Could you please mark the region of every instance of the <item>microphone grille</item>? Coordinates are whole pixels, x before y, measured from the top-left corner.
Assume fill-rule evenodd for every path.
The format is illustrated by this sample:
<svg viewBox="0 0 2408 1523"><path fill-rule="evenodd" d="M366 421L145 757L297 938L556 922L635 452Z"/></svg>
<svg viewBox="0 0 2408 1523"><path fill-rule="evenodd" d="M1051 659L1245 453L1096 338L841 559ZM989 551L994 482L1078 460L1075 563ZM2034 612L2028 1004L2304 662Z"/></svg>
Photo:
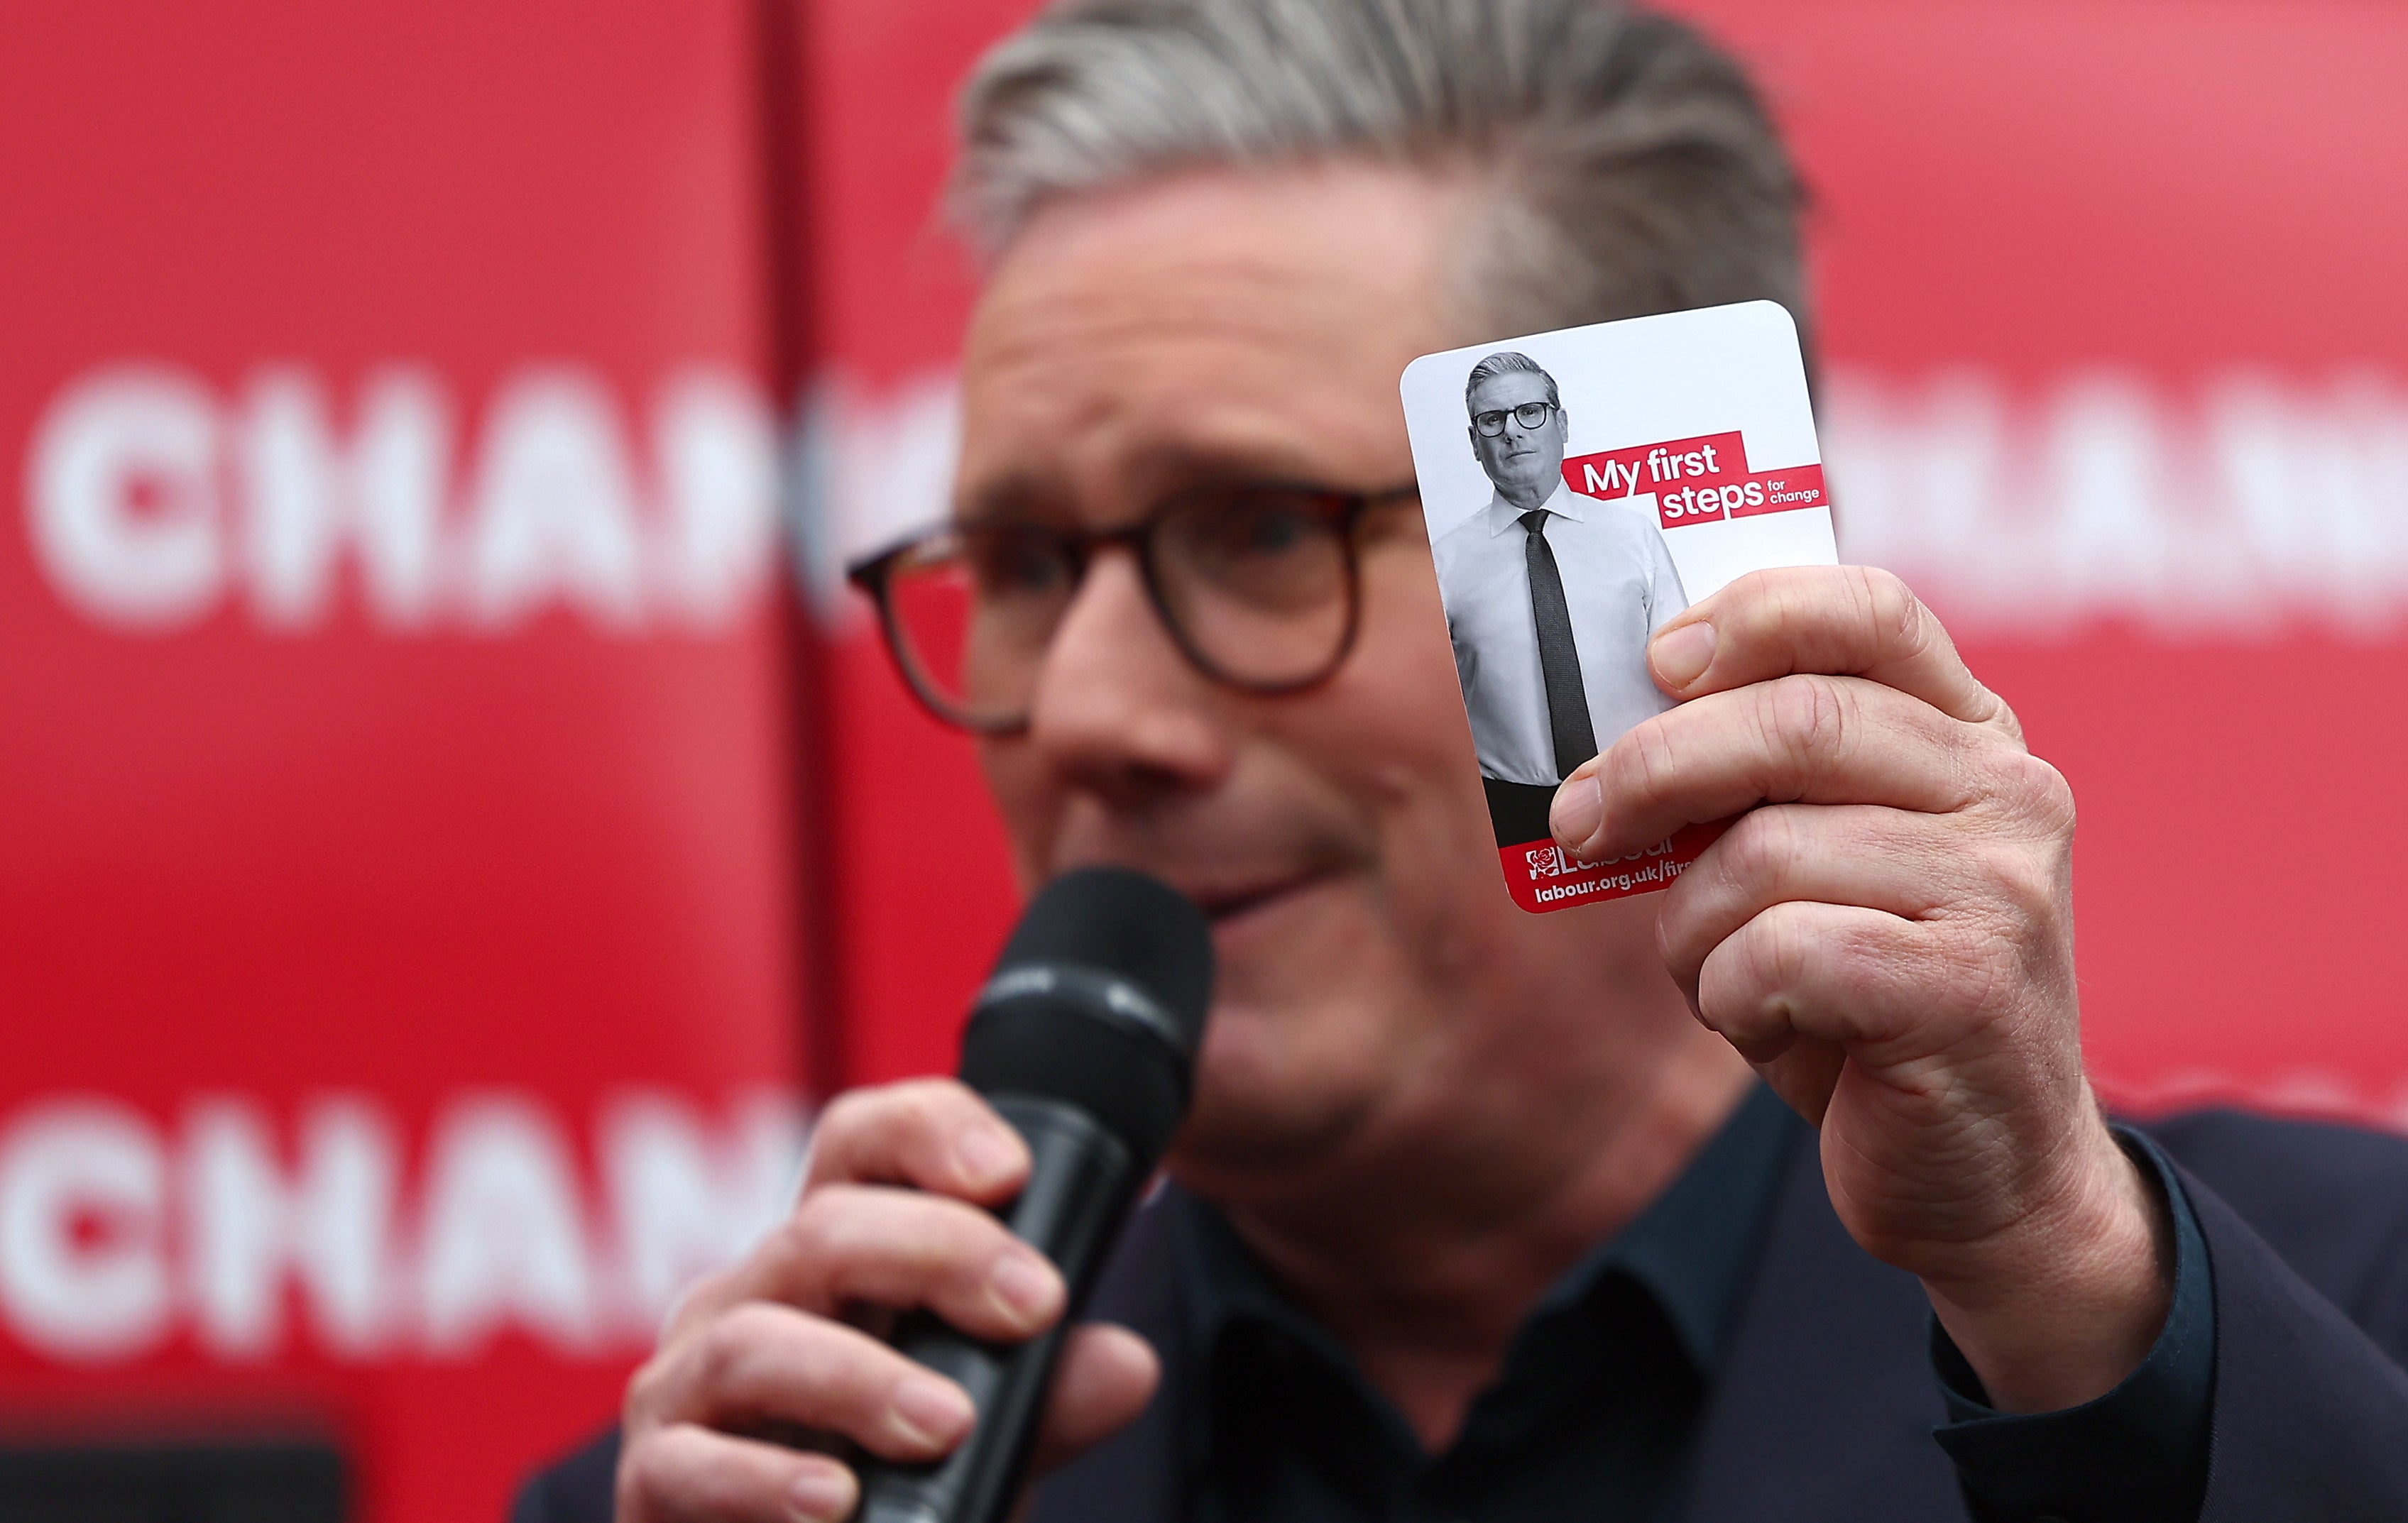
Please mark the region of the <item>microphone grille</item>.
<svg viewBox="0 0 2408 1523"><path fill-rule="evenodd" d="M1020 1094L1059 1101L1085 1112L1119 1137L1148 1170L1158 1160L1186 1112L1193 1067L1210 1004L1213 965L1209 923L1192 901L1156 879L1129 870L1097 868L1067 874L1039 892L998 959L996 972L964 1032L959 1074L966 1083L988 1095Z"/></svg>
<svg viewBox="0 0 2408 1523"><path fill-rule="evenodd" d="M1098 867L1075 870L1053 880L1036 895L997 959L997 975L1030 965L1068 963L1091 968L1125 979L1152 997L1176 1023L1184 1051L1196 1051L1211 1001L1214 960L1208 920L1192 900L1154 876L1125 868Z"/></svg>

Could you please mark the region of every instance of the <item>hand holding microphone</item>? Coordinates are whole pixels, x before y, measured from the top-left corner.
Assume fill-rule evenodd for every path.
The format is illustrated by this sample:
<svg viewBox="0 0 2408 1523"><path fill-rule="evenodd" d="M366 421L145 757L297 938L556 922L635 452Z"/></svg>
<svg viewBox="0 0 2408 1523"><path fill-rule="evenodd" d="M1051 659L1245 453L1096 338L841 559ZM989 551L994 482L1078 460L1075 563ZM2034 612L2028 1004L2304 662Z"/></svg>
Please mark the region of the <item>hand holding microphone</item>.
<svg viewBox="0 0 2408 1523"><path fill-rule="evenodd" d="M791 1217L742 1263L699 1283L675 1312L656 1353L628 1388L617 1494L622 1523L711 1518L837 1519L860 1505L864 1519L983 1520L1009 1507L1032 1441L1039 1465L1072 1455L1126 1424L1142 1407L1157 1377L1152 1350L1124 1329L1064 1324L1182 1114L1211 981L1210 934L1198 911L1172 890L1138 874L1094 869L1064 877L1037 897L1008 946L964 1036L963 1082L923 1080L849 1093L828 1107L815 1133L810 1178ZM860 1476L835 1458L790 1446L805 1432L848 1440L872 1458ZM871 1335L884 1311L904 1314L893 1332L919 1359Z"/></svg>

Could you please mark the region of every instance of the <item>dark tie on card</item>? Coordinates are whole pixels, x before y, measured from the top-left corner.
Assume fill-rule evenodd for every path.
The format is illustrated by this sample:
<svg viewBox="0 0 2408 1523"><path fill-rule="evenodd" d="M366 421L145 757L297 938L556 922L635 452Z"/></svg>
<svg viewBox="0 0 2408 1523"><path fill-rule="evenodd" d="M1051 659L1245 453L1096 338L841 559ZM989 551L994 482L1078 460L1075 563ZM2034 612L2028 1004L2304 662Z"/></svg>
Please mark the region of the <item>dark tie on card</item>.
<svg viewBox="0 0 2408 1523"><path fill-rule="evenodd" d="M1535 509L1519 516L1526 534L1526 559L1558 779L1566 777L1598 752L1565 593L1555 557L1543 533L1549 515L1545 509Z"/></svg>

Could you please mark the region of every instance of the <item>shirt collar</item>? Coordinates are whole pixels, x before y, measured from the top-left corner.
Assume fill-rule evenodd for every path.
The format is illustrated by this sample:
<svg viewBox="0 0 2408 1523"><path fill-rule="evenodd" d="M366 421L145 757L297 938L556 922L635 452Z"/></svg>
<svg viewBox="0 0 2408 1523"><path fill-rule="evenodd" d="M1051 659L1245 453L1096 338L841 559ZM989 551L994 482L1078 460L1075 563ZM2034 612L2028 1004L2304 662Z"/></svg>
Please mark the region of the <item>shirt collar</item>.
<svg viewBox="0 0 2408 1523"><path fill-rule="evenodd" d="M1590 1299L1618 1275L1637 1285L1658 1305L1688 1358L1702 1376L1715 1369L1756 1260L1756 1250L1792 1148L1805 1129L1769 1088L1755 1086L1729 1118L1660 1196L1619 1232L1602 1241L1555 1282L1533 1308L1524 1327ZM1264 1321L1343 1368L1353 1361L1335 1336L1282 1296L1219 1212L1183 1190L1179 1261L1193 1347L1211 1353L1233 1322Z"/></svg>
<svg viewBox="0 0 2408 1523"><path fill-rule="evenodd" d="M1804 1125L1770 1089L1758 1084L1666 1190L1621 1232L1602 1243L1553 1287L1533 1315L1584 1299L1618 1271L1644 1288L1660 1305L1699 1373L1714 1370L1756 1260L1756 1249L1791 1150Z"/></svg>
<svg viewBox="0 0 2408 1523"><path fill-rule="evenodd" d="M1573 493L1559 477L1553 492L1541 505L1541 510L1579 522L1585 521L1588 515L1585 500ZM1493 494L1491 501L1484 510L1487 531L1492 537L1509 531L1521 531L1521 516L1526 510L1510 504L1499 494Z"/></svg>

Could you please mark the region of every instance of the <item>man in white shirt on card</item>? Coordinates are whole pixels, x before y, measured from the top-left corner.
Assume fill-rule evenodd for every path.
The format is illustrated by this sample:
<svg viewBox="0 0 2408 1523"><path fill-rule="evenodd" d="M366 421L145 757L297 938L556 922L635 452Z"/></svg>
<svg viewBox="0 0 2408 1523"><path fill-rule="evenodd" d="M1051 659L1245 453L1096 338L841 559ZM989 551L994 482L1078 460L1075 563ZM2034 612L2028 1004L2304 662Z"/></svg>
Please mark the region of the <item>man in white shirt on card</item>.
<svg viewBox="0 0 2408 1523"><path fill-rule="evenodd" d="M1482 773L1493 781L1553 790L1570 773L1626 731L1670 705L1646 669L1644 653L1651 632L1688 603L1652 512L1632 502L1591 498L1571 492L1561 475L1569 423L1554 378L1526 355L1506 350L1487 356L1471 370L1467 386L1469 443L1497 491L1489 505L1437 539L1434 555Z"/></svg>

